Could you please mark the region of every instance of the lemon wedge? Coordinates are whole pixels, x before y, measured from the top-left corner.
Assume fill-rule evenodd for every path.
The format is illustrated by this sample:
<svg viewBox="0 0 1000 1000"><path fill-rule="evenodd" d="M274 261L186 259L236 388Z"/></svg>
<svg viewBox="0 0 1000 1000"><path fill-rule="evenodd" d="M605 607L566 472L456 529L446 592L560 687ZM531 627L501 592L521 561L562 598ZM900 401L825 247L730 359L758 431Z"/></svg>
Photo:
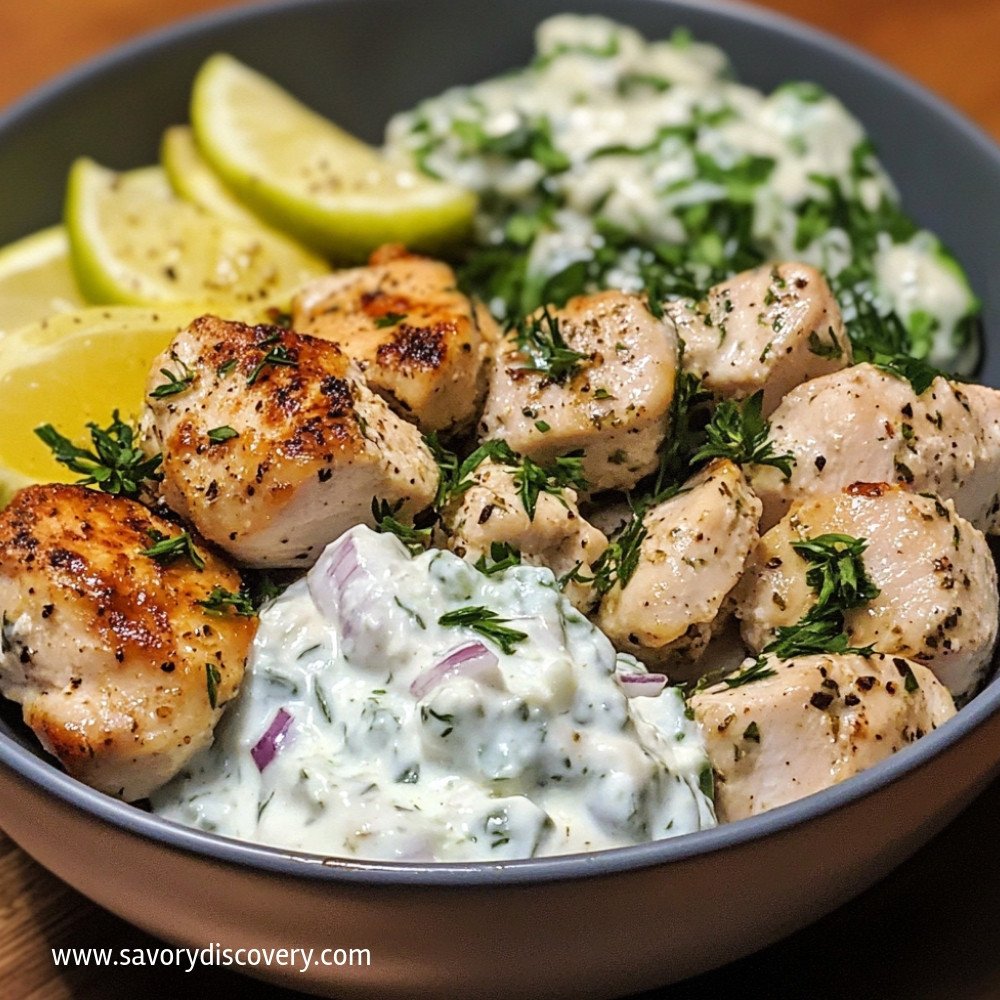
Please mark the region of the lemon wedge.
<svg viewBox="0 0 1000 1000"><path fill-rule="evenodd" d="M0 336L50 315L82 307L84 303L70 265L68 243L65 231L62 226L54 226L12 243L0 250Z"/></svg>
<svg viewBox="0 0 1000 1000"><path fill-rule="evenodd" d="M472 193L384 160L378 152L297 101L275 83L226 54L217 54L205 62L194 81L191 116L198 147L227 186L264 219L337 262L357 262L383 243L397 242L419 250L433 253L460 239L470 228L477 201Z"/></svg>
<svg viewBox="0 0 1000 1000"><path fill-rule="evenodd" d="M196 205L219 218L249 225L260 225L260 220L229 191L205 160L198 148L190 126L178 125L166 129L163 135L160 148L160 162L175 193L180 197Z"/></svg>
<svg viewBox="0 0 1000 1000"><path fill-rule="evenodd" d="M150 167L119 173L105 168L83 157L70 168L65 215L73 268L82 291L91 302L143 305L177 302L250 303L264 300L328 271L323 261L270 230L220 219L175 195L161 167Z"/></svg>
<svg viewBox="0 0 1000 1000"><path fill-rule="evenodd" d="M201 310L188 305L154 309L127 307L95 307L59 315L13 332L0 342L0 496L0 503L6 503L13 490L34 481L74 481L80 477L55 461L33 431L47 422L75 441L89 447L85 425L91 420L103 426L109 423L113 409L118 409L125 420L136 417L141 410L147 377L153 359Z"/></svg>

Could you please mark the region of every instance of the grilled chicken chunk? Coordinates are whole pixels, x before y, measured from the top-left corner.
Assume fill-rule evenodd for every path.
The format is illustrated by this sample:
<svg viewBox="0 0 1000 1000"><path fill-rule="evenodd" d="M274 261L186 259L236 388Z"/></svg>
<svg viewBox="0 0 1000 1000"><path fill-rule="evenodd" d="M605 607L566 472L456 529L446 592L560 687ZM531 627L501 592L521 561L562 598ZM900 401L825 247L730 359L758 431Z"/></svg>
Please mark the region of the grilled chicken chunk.
<svg viewBox="0 0 1000 1000"><path fill-rule="evenodd" d="M144 427L147 451L163 453L162 496L168 506L195 525L204 536L249 566L308 567L326 545L356 523L372 524L372 498L399 505L402 518L428 506L436 491L439 469L416 427L395 415L384 401L367 387L358 368L333 343L269 326L248 326L205 315L183 330L154 364L149 383Z"/></svg>
<svg viewBox="0 0 1000 1000"><path fill-rule="evenodd" d="M358 362L370 386L385 397L396 410L426 431L450 431L468 428L475 421L485 388L485 363L488 341L497 339L494 322L484 310L479 310L457 289L454 271L442 262L411 254L398 247L384 247L373 254L369 266L339 271L311 282L297 296L292 305L293 329L336 342L349 357Z"/></svg>
<svg viewBox="0 0 1000 1000"><path fill-rule="evenodd" d="M846 613L845 624L850 644L912 659L928 667L958 700L973 695L990 664L997 639L998 602L996 570L984 535L956 513L952 501L912 494L904 488L873 484L856 484L842 493L805 500L761 538L737 592L737 616L741 619L743 640L756 653L775 637L777 628L798 622L817 600L805 577L810 564L793 550L792 543L832 532L868 540L863 559L866 570L881 593L867 605Z"/></svg>
<svg viewBox="0 0 1000 1000"><path fill-rule="evenodd" d="M713 633L727 619L727 597L741 577L746 560L758 540L759 501L753 495L741 470L729 460L717 460L689 481L681 493L651 508L643 517L644 536L640 544L636 569L623 587L617 582L602 599L596 622L621 651L629 652L651 666L699 658Z"/></svg>
<svg viewBox="0 0 1000 1000"><path fill-rule="evenodd" d="M909 382L864 363L808 382L790 392L771 416L771 440L776 453L791 453L796 460L789 482L778 470L764 466L755 467L750 480L764 507L762 529L773 527L797 499L837 492L854 482L903 483L916 492L931 492L954 500L958 513L982 530L995 530L1000 502L1000 393L989 388L960 386L939 377L919 396Z"/></svg>
<svg viewBox="0 0 1000 1000"><path fill-rule="evenodd" d="M821 654L783 661L769 657L764 669L772 674L731 688L722 682L692 696L689 703L703 731L716 778L715 803L719 821L728 822L758 814L814 793L859 773L943 724L956 713L950 695L927 668L900 657Z"/></svg>
<svg viewBox="0 0 1000 1000"><path fill-rule="evenodd" d="M504 438L514 450L544 465L567 453L583 450L583 474L593 490L631 487L658 465L657 450L666 433L676 374L678 341L672 321L654 318L640 298L611 290L572 298L563 309L536 314L524 327L535 342L534 350L520 348L513 334L498 343L480 430L484 438ZM577 354L576 362L559 363L566 349Z"/></svg>
<svg viewBox="0 0 1000 1000"><path fill-rule="evenodd" d="M514 470L487 459L471 474L472 485L446 509L443 520L448 536L447 545L455 553L471 562L484 558L489 562L493 545L506 543L518 550L524 564L548 566L559 578L578 569L585 582L592 574L592 565L608 546L606 537L582 517L577 506L575 490L564 488L555 493L542 491L538 496L532 518L524 507ZM569 580L564 589L566 596L579 610L588 611L595 599L592 583Z"/></svg>
<svg viewBox="0 0 1000 1000"><path fill-rule="evenodd" d="M782 263L749 270L713 287L704 301L678 300L668 307L685 347L682 362L684 368L699 376L707 389L717 397L743 399L763 389L763 414L770 414L789 390L808 380L844 368L852 363L851 347L835 297L821 272L802 263Z"/></svg>
<svg viewBox="0 0 1000 1000"><path fill-rule="evenodd" d="M211 615L196 602L208 600L215 588L238 593L241 577L195 537L194 546L205 565L199 570L185 554L157 560L146 553L159 536L178 537L182 531L135 502L73 485L31 486L19 492L0 517L0 610L2 617L0 692L22 705L25 722L71 775L105 792L130 801L143 798L178 772L197 751L209 745L224 706L239 690L256 620L230 614Z"/></svg>

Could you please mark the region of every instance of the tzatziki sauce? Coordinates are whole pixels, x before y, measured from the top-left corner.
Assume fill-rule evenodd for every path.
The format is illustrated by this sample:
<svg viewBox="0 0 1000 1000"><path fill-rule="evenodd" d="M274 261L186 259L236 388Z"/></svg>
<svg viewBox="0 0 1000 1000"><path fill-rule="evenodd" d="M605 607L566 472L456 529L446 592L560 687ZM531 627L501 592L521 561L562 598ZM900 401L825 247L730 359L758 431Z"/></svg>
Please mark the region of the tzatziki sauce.
<svg viewBox="0 0 1000 1000"><path fill-rule="evenodd" d="M659 839L715 826L710 769L700 728L688 717L682 693L626 655L616 654L609 640L565 600L550 569L520 565L489 577L451 553L433 549L413 557L396 537L357 526L329 546L312 571L263 610L241 695L218 728L214 744L152 799L156 813L182 823L234 838L331 856L396 861L500 860L599 850Z"/></svg>

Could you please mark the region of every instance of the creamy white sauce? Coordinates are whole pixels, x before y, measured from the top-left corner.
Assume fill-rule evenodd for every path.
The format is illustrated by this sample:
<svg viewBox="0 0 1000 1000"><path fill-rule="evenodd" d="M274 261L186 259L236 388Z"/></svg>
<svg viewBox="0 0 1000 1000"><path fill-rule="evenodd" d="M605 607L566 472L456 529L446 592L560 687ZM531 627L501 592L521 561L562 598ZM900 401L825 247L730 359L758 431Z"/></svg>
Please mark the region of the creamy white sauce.
<svg viewBox="0 0 1000 1000"><path fill-rule="evenodd" d="M329 855L374 859L451 861L518 858L605 849L696 831L716 824L712 802L699 785L711 774L700 729L687 717L681 692L669 686L654 697L626 697L617 675L646 673L631 657L616 654L610 642L563 598L549 569L523 566L489 577L452 554L436 549L412 558L396 538L358 526L329 547L314 569L263 612L241 694L220 725L214 745L153 798L155 811L183 823L236 838ZM440 625L442 614L471 606L487 607L527 636L508 652L469 628ZM433 686L428 670L469 643L481 643L488 652L468 675L458 667ZM282 711L292 717L280 746L261 770L250 754Z"/></svg>
<svg viewBox="0 0 1000 1000"><path fill-rule="evenodd" d="M769 259L799 260L820 267L834 280L859 258L842 228L801 235L798 224L808 203L829 200L831 184L870 213L899 199L893 184L867 146L862 124L834 97L811 85L791 84L768 95L732 81L728 59L719 48L687 39L647 42L637 31L607 19L565 14L543 21L536 31L536 61L527 68L473 85L454 88L391 120L386 137L387 152L481 193L478 240L486 244L501 241L510 211L536 212L544 206L561 205L531 246L527 273L540 283L574 262L592 257L604 243L595 226L596 215L643 241L692 248L680 214L687 206L732 202L734 193L707 176L703 156L725 171L752 157L774 161L770 172L749 184L753 238ZM888 232L882 235L889 246L866 279L849 278L850 287L870 298L882 313L893 309L908 326L915 313L928 312L935 326L926 351L935 363L952 363L963 346L961 322L977 305L961 270L941 253L918 249L936 240L924 232L905 244L894 246ZM468 137L473 129L495 140L544 121L554 149L566 162L552 166L532 153L481 152ZM641 288L641 255L626 252L603 281L630 290ZM712 271L693 255L686 264L706 288ZM697 124L697 139L663 131ZM918 315L914 336L915 353L921 353L923 326ZM854 314L849 294L840 302L850 322ZM921 278L916 284L907 277L917 269ZM489 305L502 315L502 301Z"/></svg>

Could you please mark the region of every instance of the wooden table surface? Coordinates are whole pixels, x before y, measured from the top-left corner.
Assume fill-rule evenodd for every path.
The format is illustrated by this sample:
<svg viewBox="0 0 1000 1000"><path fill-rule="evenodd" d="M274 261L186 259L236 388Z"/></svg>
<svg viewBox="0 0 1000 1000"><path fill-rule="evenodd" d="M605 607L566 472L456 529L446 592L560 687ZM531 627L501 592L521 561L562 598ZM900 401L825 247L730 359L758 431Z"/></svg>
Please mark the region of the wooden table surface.
<svg viewBox="0 0 1000 1000"><path fill-rule="evenodd" d="M662 1000L704 1000L724 995L779 998L920 998L924 1000L983 1000L1000 997L1000 868L995 861L1000 824L1000 782L922 852L858 900L788 940L726 968L661 993ZM11 1000L58 1000L140 996L147 998L227 994L262 999L293 996L231 974L212 970L189 974L168 969L54 969L50 948L88 946L147 947L157 942L98 908L40 868L0 832L0 995ZM812 23L871 51L937 91L1000 139L1000 0L765 0L762 4ZM5 42L0 68L0 108L69 66L140 33L188 15L241 4L240 0L76 0L1 0L0 36Z"/></svg>

